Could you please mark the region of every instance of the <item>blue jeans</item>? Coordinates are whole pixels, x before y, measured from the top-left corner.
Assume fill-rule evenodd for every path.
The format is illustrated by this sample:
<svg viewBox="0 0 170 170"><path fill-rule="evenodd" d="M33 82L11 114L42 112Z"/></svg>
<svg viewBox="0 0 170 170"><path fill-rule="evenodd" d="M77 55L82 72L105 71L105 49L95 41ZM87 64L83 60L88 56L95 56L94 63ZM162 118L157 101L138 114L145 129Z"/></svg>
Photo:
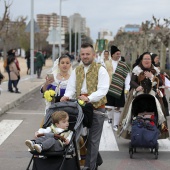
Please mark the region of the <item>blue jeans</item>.
<svg viewBox="0 0 170 170"><path fill-rule="evenodd" d="M13 88L14 87L16 91L18 91L17 84L18 84L18 80L11 80L11 84L13 84Z"/></svg>

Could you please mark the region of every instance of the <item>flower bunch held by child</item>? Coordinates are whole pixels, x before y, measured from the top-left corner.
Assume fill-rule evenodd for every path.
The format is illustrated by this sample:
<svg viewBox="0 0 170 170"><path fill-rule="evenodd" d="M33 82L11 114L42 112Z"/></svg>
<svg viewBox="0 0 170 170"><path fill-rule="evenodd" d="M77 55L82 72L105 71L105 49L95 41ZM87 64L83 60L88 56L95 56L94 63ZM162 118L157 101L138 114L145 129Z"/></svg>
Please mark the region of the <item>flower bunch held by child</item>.
<svg viewBox="0 0 170 170"><path fill-rule="evenodd" d="M50 102L54 99L53 98L55 95L56 94L54 90L46 90L44 93L44 98L49 102Z"/></svg>

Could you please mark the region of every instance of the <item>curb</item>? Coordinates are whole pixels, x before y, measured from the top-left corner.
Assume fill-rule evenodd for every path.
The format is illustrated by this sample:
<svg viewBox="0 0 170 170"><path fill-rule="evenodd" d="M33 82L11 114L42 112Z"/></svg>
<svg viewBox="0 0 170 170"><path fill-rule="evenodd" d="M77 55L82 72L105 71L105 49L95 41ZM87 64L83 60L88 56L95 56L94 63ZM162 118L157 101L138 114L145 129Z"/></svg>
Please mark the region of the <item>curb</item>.
<svg viewBox="0 0 170 170"><path fill-rule="evenodd" d="M20 96L16 99L12 101L11 102L6 104L6 105L1 108L0 109L0 115L2 115L9 110L17 106L21 103L25 101L27 99L34 93L39 89L40 89L41 85L45 82L43 82L39 85L38 85L35 87L31 89L27 92Z"/></svg>
<svg viewBox="0 0 170 170"><path fill-rule="evenodd" d="M17 106L21 103L23 102L28 98L42 86L44 82L39 82L41 83L37 85L27 91L27 92L20 96L16 99L10 102L11 103L7 103L2 107L0 109L0 116L4 114L9 110ZM43 75L47 73L49 70L50 69L47 69L43 71ZM80 63L76 63L73 65L73 69L74 68Z"/></svg>

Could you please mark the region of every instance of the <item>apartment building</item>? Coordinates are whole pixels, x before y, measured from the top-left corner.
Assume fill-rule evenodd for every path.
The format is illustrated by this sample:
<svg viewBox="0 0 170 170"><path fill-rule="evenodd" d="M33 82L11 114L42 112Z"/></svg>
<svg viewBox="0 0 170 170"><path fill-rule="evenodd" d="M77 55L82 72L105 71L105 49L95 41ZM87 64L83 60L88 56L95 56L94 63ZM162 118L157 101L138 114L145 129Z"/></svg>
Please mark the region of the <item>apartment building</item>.
<svg viewBox="0 0 170 170"><path fill-rule="evenodd" d="M37 22L42 32L47 33L48 33L50 27L59 27L60 23L60 16L55 13L51 13L53 14L37 14ZM61 27L64 28L65 32L68 32L69 25L68 18L67 16L61 16Z"/></svg>
<svg viewBox="0 0 170 170"><path fill-rule="evenodd" d="M71 26L71 30L72 28L73 32L79 32L88 36L90 35L90 29L86 27L86 19L82 17L79 13L75 13L69 17L65 16L61 16L61 27L64 28L65 32L69 32L69 23ZM39 26L42 32L48 32L50 27L59 27L60 23L60 16L55 13L51 13L53 14L37 14L37 23Z"/></svg>

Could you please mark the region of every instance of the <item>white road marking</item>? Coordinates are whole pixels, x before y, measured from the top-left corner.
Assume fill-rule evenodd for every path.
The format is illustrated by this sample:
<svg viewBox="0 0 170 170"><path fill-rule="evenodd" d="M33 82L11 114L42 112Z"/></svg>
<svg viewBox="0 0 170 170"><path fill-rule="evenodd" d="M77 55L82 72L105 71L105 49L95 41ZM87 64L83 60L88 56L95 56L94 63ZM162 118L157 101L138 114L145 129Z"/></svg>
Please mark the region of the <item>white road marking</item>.
<svg viewBox="0 0 170 170"><path fill-rule="evenodd" d="M43 112L31 111L26 111L20 112L16 111L18 112L12 111L11 113L10 111L5 113L10 114L17 114L21 115L19 114L27 115L25 114L32 115L43 115L46 114L42 111Z"/></svg>
<svg viewBox="0 0 170 170"><path fill-rule="evenodd" d="M160 139L158 140L159 146L158 152L159 151L170 151L170 139L166 138L168 139Z"/></svg>
<svg viewBox="0 0 170 170"><path fill-rule="evenodd" d="M107 123L109 122L105 121L104 122L103 129L101 138L100 143L99 150L102 151L119 151L119 150L116 139L115 138L111 125Z"/></svg>
<svg viewBox="0 0 170 170"><path fill-rule="evenodd" d="M4 142L13 131L20 125L23 120L2 120L0 123L0 145Z"/></svg>
<svg viewBox="0 0 170 170"><path fill-rule="evenodd" d="M111 125L106 121L105 121L103 126L103 130L100 143L99 150L102 151L119 151L118 145L113 132ZM0 145L9 137L11 133L13 133L16 128L21 124L23 120L2 120L0 123ZM170 151L170 139L168 138L166 139L162 139L158 140L159 146L158 152L159 151Z"/></svg>

